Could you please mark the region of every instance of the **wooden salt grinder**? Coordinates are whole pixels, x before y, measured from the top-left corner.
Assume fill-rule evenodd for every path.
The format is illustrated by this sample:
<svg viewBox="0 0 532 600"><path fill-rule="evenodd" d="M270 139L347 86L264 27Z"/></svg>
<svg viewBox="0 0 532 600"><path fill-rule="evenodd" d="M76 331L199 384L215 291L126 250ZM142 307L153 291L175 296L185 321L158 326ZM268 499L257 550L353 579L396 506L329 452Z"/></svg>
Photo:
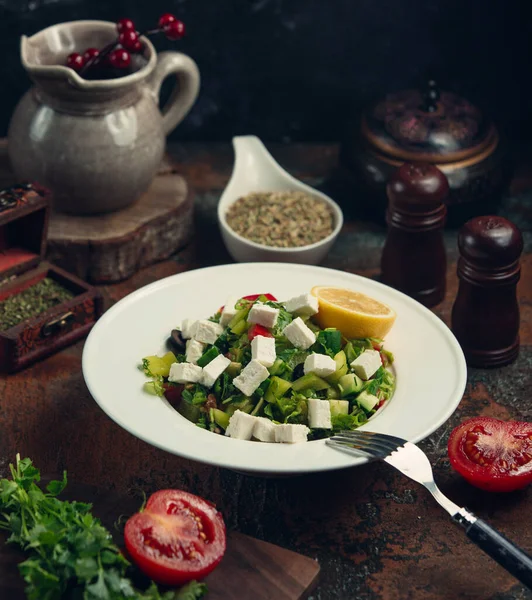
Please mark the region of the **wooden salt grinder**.
<svg viewBox="0 0 532 600"><path fill-rule="evenodd" d="M448 182L444 174L436 166L426 163L405 163L394 172L387 185L388 205L386 216L388 227L388 233L381 260L381 281L409 295L428 307L439 304L445 295L446 281L446 256L443 235L446 213L446 208L443 202L449 190Z"/></svg>
<svg viewBox="0 0 532 600"><path fill-rule="evenodd" d="M520 318L516 292L516 287L520 277L519 259L523 249L523 240L519 229L507 219L497 216L481 216L472 219L462 226L458 235L458 245L460 253L457 270L460 281L458 293L452 309L452 329L462 347L468 364L477 367L499 367L510 363L516 359L519 349L519 328Z"/></svg>

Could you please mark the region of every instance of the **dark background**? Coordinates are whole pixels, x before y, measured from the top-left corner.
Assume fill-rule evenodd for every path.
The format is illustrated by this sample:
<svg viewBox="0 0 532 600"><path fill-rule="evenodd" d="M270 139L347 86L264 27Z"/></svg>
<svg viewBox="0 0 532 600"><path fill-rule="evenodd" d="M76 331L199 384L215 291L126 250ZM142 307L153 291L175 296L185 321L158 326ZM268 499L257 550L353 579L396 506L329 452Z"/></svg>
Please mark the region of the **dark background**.
<svg viewBox="0 0 532 600"><path fill-rule="evenodd" d="M88 18L112 20L128 15L141 28L152 26L162 12L174 12L187 26L188 36L176 44L157 38L156 47L160 50L175 47L195 58L203 77L200 98L185 122L172 134L173 139L228 140L232 135L253 133L268 141L333 141L342 139L347 123L372 99L393 90L420 84L429 76L436 77L442 87L459 92L482 107L512 140L528 139L532 134L531 85L532 59L532 18L526 1L464 0L137 0L0 0L0 84L0 135L5 136L10 115L29 82L19 63L19 36L24 33L30 35L47 26L62 21Z"/></svg>

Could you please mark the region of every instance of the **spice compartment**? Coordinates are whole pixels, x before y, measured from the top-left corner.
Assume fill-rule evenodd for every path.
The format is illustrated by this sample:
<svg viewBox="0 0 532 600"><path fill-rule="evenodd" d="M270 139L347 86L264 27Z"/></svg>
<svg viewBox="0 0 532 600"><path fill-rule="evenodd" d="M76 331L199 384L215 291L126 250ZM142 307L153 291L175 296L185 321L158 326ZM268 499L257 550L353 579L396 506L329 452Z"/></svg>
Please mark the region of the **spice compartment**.
<svg viewBox="0 0 532 600"><path fill-rule="evenodd" d="M45 190L36 186L25 186L21 188L15 187L0 191L0 273L4 278L16 274L24 272L38 265L44 257L46 249L46 238L48 225L49 203L49 193Z"/></svg>
<svg viewBox="0 0 532 600"><path fill-rule="evenodd" d="M63 290L66 298L48 307L44 297L39 299L39 294L33 294L28 301L32 306L28 316L26 304L23 299L21 310L23 318L16 324L10 326L11 321L7 320L6 327L0 326L0 369L4 372L13 372L21 369L33 362L49 355L87 335L102 312L102 300L96 289L76 277L49 263L43 262L36 268L20 276L14 276L0 287L0 308L11 300L25 298L27 294L47 280L54 290Z"/></svg>

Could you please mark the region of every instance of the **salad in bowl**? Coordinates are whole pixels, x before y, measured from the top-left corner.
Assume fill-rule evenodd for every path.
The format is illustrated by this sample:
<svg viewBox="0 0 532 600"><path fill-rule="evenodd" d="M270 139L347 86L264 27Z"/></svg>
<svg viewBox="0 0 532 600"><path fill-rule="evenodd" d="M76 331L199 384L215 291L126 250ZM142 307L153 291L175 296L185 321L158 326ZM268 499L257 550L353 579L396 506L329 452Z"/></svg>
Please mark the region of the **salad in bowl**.
<svg viewBox="0 0 532 600"><path fill-rule="evenodd" d="M178 327L172 330L168 339L169 351L161 356L144 356L140 367L149 379L143 386L146 392L164 397L183 416L201 428L236 439L278 443L297 443L328 437L341 430L355 429L363 424L392 398L395 387L392 354L385 349L383 339L395 320L394 310L360 293L331 287L315 287L311 291L282 301L268 293L229 298L212 316L200 320L184 319Z"/></svg>

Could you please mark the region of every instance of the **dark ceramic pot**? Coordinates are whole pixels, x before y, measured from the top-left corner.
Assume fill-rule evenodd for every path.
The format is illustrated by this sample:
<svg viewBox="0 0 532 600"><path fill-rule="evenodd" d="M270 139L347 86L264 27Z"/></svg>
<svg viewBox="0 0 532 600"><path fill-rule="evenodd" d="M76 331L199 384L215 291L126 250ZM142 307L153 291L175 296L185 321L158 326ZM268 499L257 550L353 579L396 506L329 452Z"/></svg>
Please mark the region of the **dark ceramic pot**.
<svg viewBox="0 0 532 600"><path fill-rule="evenodd" d="M409 161L428 162L437 166L447 177L450 190L446 202L448 210L448 224L458 225L477 215L496 213L511 176L511 162L505 145L495 126L471 103L453 93L438 90L435 83L430 81L426 90L410 90L394 93L374 105L363 115L357 132L349 137L342 146L340 160L342 169L354 185L358 212L383 220L387 203L386 184L392 173L403 163Z"/></svg>

